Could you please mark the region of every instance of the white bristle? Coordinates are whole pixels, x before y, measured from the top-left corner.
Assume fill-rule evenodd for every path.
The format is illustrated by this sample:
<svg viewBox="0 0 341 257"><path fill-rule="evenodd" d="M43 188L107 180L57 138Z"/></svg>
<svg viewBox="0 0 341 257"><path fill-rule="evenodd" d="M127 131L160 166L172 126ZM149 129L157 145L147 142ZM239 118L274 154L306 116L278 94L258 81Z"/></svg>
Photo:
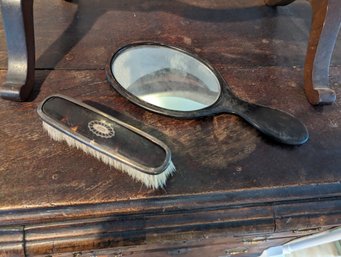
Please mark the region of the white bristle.
<svg viewBox="0 0 341 257"><path fill-rule="evenodd" d="M175 171L175 167L170 159L166 169L161 173L157 175L150 175L139 171L130 166L101 153L63 133L51 126L45 122L43 122L43 126L53 140L60 141L65 141L70 146L75 147L82 150L86 153L91 155L95 157L106 164L113 167L118 170L124 171L129 175L136 180L140 181L145 184L149 188L157 189L164 186L168 177Z"/></svg>

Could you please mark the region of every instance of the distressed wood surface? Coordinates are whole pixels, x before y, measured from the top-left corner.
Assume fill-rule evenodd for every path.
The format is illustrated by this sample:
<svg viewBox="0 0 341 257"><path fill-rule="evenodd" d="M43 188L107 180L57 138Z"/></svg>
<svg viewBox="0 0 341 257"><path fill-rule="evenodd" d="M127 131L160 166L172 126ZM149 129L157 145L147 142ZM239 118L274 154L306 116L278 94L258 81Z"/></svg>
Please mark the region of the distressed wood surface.
<svg viewBox="0 0 341 257"><path fill-rule="evenodd" d="M21 249L22 255L33 256L51 254L63 256L65 252L81 252L90 256L95 248L113 248L109 254L115 256L120 247L137 256L158 256L156 248L163 246L170 255L190 249L213 251L211 256L227 255L232 251L240 251L240 256L253 256L269 245L288 240L304 233L296 233L314 228L323 229L339 224L341 194L340 151L341 135L340 96L332 106L313 107L306 101L303 86L303 70L306 46L310 24L310 5L303 0L277 10L266 7L262 1L129 1L50 1L36 0L34 4L37 58L36 86L30 102L20 103L0 100L0 232L7 236L0 237L0 246L8 245L9 227L14 226L25 239L15 238L11 250ZM103 69L112 52L125 44L140 40L157 41L181 47L198 54L213 64L237 95L247 100L288 111L303 121L309 129L310 141L299 147L284 146L268 140L240 119L229 114L197 120L178 120L147 112L124 99L109 86ZM82 100L142 129L161 139L171 148L177 171L169 180L164 190L152 191L132 181L130 177L77 150L51 140L43 130L36 112L37 105L47 96L56 92ZM331 67L331 82L338 96L341 77L341 45L337 43ZM248 253L238 248L246 235L253 239L279 235L272 241L265 241L256 248L248 247ZM7 58L3 30L0 30L0 82L5 80ZM232 250L224 245L223 241L236 240L235 236L242 237L233 243ZM25 240L25 254L21 245ZM180 247L184 240L186 247Z"/></svg>
<svg viewBox="0 0 341 257"><path fill-rule="evenodd" d="M21 226L2 226L0 229L0 252L1 256L6 257L14 256L19 257L23 257L27 255L25 255L24 244L24 238L23 234L24 228Z"/></svg>
<svg viewBox="0 0 341 257"><path fill-rule="evenodd" d="M310 141L301 147L289 147L274 143L263 137L255 130L235 116L224 115L198 120L178 120L151 113L133 105L113 91L105 80L104 71L54 71L50 73L35 101L27 103L13 103L1 100L0 114L5 125L1 127L2 145L1 150L1 209L63 205L86 203L106 202L165 195L177 195L246 189L278 187L324 183L337 183L340 179L339 168L341 164L339 159L340 125L339 111L337 107L316 109L311 107L304 100L304 92L293 81L301 75L300 71L285 68L229 69L218 65L219 69L228 80L236 93L249 100L287 110L294 114L306 124L310 132ZM47 96L54 93L60 93L83 100L114 115L120 112L119 117L131 123L159 138L169 145L173 153L173 160L177 168L176 174L169 179L165 190L152 191L132 181L130 177L121 172L117 172L91 157L62 143L52 141L43 130L36 112L37 105ZM279 84L266 83L271 75ZM339 79L340 73L337 69L333 76ZM255 81L259 82L257 86L251 84ZM284 96L279 99L276 95ZM43 76L44 72L37 72Z"/></svg>

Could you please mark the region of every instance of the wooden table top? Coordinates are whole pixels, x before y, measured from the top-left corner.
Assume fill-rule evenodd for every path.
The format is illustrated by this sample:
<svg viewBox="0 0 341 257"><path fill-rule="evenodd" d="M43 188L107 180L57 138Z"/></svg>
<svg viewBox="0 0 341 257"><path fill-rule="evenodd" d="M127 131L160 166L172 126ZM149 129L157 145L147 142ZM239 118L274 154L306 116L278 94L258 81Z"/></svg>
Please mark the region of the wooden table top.
<svg viewBox="0 0 341 257"><path fill-rule="evenodd" d="M239 209L243 219L267 220L266 230L270 231L336 224L341 216L341 107L341 44L336 45L331 70L331 82L337 93L337 102L331 106L313 107L306 101L303 89L303 68L310 23L310 7L304 1L276 10L263 6L262 1L157 1L80 1L75 3L37 0L35 4L35 23L37 56L36 89L29 102L22 103L0 100L0 222L3 226L26 225L77 218L102 217L115 214L163 212L180 213L185 210ZM239 118L230 114L195 120L178 120L149 112L129 102L112 89L106 80L104 67L113 52L121 46L138 40L162 42L187 49L205 58L219 71L237 95L249 101L277 108L292 113L306 124L310 134L309 142L299 147L285 146L268 140ZM164 190L149 190L126 175L77 150L69 148L66 144L52 141L43 130L36 111L37 105L46 97L57 92L87 102L148 132L162 140L170 147L177 171L168 181ZM7 61L4 32L0 30L0 79L5 79ZM312 215L309 221L297 222L308 214ZM321 219L322 213L329 213L329 219ZM234 216L226 219L238 219L238 214ZM174 223L182 219L174 216ZM288 219L297 217L296 222ZM196 221L201 220L199 213Z"/></svg>

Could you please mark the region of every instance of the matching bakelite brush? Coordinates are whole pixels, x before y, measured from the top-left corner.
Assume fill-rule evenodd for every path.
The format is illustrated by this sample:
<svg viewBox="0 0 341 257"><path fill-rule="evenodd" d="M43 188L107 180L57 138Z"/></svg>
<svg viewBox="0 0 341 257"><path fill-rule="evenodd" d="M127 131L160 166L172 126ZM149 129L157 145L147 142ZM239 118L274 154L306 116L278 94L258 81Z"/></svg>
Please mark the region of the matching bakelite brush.
<svg viewBox="0 0 341 257"><path fill-rule="evenodd" d="M60 141L66 141L68 145L82 150L118 170L125 172L133 178L143 183L150 188L156 189L164 186L168 177L176 170L172 162L170 149L164 143L152 136L136 128L90 106L71 98L60 95L53 95L44 100L40 105L38 109L38 113L43 121L43 126L53 140Z"/></svg>

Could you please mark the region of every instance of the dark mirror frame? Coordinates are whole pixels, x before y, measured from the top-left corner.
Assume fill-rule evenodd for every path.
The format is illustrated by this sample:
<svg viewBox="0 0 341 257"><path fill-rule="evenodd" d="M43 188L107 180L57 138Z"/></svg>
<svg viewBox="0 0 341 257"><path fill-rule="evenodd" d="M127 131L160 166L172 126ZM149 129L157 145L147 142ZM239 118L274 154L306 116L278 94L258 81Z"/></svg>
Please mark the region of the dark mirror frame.
<svg viewBox="0 0 341 257"><path fill-rule="evenodd" d="M292 145L300 145L306 142L309 138L309 134L304 124L292 115L286 112L269 107L247 102L234 95L227 84L219 73L206 61L194 54L179 48L158 43L150 42L139 42L124 46L115 53L106 67L107 77L112 86L123 96L135 104L150 111L172 117L187 119L197 118L225 113L234 114L242 118L251 125L270 138L281 143ZM202 62L215 75L219 82L221 91L218 99L211 105L199 110L191 111L180 111L170 110L153 105L145 101L140 99L131 93L118 83L111 68L113 63L117 57L128 48L136 47L143 45L149 45L165 47L175 50L190 56Z"/></svg>
<svg viewBox="0 0 341 257"><path fill-rule="evenodd" d="M135 42L124 46L118 49L113 55L108 63L105 68L106 72L107 78L112 87L117 91L123 96L133 103L141 107L153 112L172 117L187 119L198 118L202 117L216 115L214 114L224 113L225 108L226 104L226 99L223 95L233 95L228 89L228 85L221 76L208 62L197 55L178 47L172 46L166 44L153 42ZM134 47L142 46L144 45L149 45L165 47L172 49L190 56L196 59L204 65L211 70L218 80L221 89L220 94L217 100L213 103L205 108L193 111L179 111L171 110L156 106L149 103L137 97L124 88L120 83L116 80L112 70L112 65L116 58L123 52L127 49Z"/></svg>

